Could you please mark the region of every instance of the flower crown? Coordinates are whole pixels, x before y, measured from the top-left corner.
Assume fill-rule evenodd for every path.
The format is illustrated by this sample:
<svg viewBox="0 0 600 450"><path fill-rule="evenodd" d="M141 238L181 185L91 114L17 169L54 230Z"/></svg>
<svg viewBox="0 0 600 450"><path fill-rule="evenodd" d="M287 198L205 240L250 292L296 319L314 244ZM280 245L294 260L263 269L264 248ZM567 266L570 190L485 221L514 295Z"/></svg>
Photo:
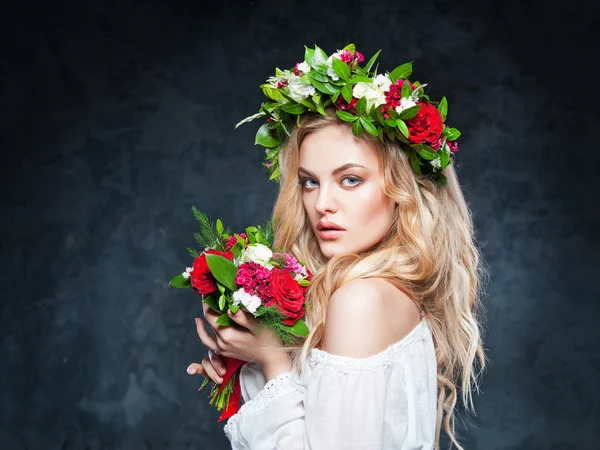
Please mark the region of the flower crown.
<svg viewBox="0 0 600 450"><path fill-rule="evenodd" d="M355 136L361 136L365 130L383 142L385 137L392 141L399 140L415 174L429 176L439 187L445 185L447 180L441 172L449 165L458 148L456 140L460 135L459 131L444 124L449 107L445 96L439 102L431 101L424 91L425 84L409 82L408 78L412 73L412 61L402 64L389 73L377 74L377 66L371 71L381 49L362 67L363 55L355 49L355 44L350 44L330 56L317 46L313 49L305 47L304 61L296 64L292 70L276 69L276 73L260 86L269 101L262 103L259 112L240 121L235 127L260 117L266 117L266 121L256 133L255 144L265 147L265 166L270 174L270 179L279 182L280 174L278 155L295 122L299 126L301 114L312 113L326 115L325 108L334 106L338 117L343 121L352 123L352 131Z"/></svg>

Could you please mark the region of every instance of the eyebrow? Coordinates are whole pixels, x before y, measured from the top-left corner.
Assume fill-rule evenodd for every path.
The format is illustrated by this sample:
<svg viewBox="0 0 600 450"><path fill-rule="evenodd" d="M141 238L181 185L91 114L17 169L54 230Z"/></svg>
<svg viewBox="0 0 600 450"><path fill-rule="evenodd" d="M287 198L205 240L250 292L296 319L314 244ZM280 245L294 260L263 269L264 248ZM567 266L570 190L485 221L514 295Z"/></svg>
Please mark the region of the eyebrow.
<svg viewBox="0 0 600 450"><path fill-rule="evenodd" d="M359 164L353 163L348 163L344 165L337 168L332 171L332 175L336 175L341 172L342 172L350 168L357 167L358 167L366 169L368 168L364 166ZM298 172L303 172L310 176L316 177L314 174L307 170L301 167L299 167Z"/></svg>

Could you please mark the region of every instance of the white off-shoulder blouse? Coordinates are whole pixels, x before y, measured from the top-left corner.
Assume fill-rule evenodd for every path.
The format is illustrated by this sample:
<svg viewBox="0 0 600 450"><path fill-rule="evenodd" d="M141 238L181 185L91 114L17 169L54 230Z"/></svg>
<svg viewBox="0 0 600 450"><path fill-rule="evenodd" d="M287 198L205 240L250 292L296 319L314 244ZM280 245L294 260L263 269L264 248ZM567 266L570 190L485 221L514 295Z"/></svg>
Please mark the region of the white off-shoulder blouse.
<svg viewBox="0 0 600 450"><path fill-rule="evenodd" d="M302 375L295 371L282 373L267 383L260 366L252 362L243 367L240 377L240 384L244 403L238 412L228 420L224 430L234 450L248 449L255 450L317 450L434 449L437 397L437 366L432 334L426 318L422 317L421 322L405 337L378 354L365 358L354 358L331 354L314 348L308 356Z"/></svg>

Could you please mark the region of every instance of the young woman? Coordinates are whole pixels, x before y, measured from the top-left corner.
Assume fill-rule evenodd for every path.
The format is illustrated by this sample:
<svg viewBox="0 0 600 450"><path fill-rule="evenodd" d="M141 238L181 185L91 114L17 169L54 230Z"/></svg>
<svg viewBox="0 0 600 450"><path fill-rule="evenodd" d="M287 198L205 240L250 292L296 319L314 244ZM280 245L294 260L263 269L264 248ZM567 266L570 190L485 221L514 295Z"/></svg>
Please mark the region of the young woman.
<svg viewBox="0 0 600 450"><path fill-rule="evenodd" d="M428 178L415 174L399 140L381 139L365 133L358 137L351 130L352 124L342 121L331 107L324 114L304 113L284 143L279 156L280 188L274 211L275 248L284 249L305 263L314 276L307 293L309 336L301 347L287 349L265 329L258 334L255 317L242 310L230 315L239 326L223 328L215 324L217 317L207 306L203 313L215 336L208 335L201 320L197 319L198 335L210 354L199 364L191 364L187 373L206 375L218 383L225 367L220 355L248 361L240 377L244 404L224 428L233 449L438 449L442 426L453 443L461 450L454 428L454 411L460 388L464 405L473 408L471 390L477 387L474 364L477 357L482 370L486 362L481 340L480 257L475 244L472 220L452 164L443 170L448 184L440 187Z"/></svg>

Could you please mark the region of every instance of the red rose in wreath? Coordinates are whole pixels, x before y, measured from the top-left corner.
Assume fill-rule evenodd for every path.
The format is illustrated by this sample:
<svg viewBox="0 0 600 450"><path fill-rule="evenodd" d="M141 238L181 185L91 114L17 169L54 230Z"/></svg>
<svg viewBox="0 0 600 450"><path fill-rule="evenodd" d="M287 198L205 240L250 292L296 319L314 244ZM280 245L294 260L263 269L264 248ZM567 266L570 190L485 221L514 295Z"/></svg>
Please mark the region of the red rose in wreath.
<svg viewBox="0 0 600 450"><path fill-rule="evenodd" d="M443 130L443 124L441 115L436 107L426 102L418 101L417 104L421 106L416 116L406 121L409 132L408 140L413 143L421 144L424 143L433 143L440 137Z"/></svg>

